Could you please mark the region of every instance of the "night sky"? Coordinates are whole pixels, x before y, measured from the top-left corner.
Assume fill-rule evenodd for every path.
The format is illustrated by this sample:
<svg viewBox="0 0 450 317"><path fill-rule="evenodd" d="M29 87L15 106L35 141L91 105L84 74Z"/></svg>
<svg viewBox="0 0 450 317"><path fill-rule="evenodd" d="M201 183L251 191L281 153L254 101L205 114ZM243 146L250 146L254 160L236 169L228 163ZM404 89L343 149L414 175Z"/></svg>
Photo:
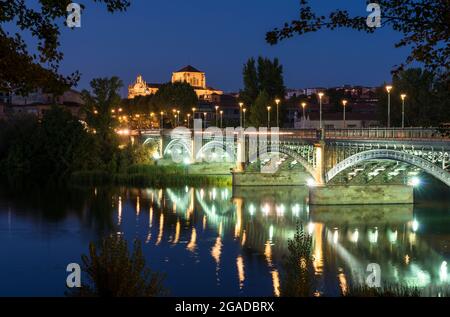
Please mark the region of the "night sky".
<svg viewBox="0 0 450 317"><path fill-rule="evenodd" d="M118 75L126 86L141 72L147 82L168 82L172 72L190 63L206 73L208 85L230 92L242 87L242 65L249 57L261 55L271 57L278 57L284 66L286 86L290 88L321 86L329 87L346 84L377 85L390 80L391 67L403 61L407 54L407 49L395 49L394 44L402 35L387 29L378 29L376 33L371 35L350 30L322 31L300 37L295 37L272 47L265 42L265 32L297 17L299 5L297 0L229 0L225 1L211 0L170 0L166 1L134 0L127 13L109 14L103 6L88 1L82 16L82 27L72 30L63 27L61 42L65 58L61 70L66 74L78 69L83 75L77 89L87 88L90 80L96 77ZM365 0L315 0L314 4L318 11L324 13L339 7L348 9L353 13L366 16Z"/></svg>

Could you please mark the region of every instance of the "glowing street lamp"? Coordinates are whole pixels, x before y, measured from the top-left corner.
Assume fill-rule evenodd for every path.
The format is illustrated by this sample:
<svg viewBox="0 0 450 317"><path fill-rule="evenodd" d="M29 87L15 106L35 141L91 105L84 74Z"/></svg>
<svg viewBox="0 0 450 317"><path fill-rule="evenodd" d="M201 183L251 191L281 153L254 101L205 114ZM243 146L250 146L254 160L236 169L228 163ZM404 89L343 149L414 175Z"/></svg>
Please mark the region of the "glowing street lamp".
<svg viewBox="0 0 450 317"><path fill-rule="evenodd" d="M193 122L193 125L192 126L194 127L195 113L197 109L194 107L192 108L192 112L193 120L192 118Z"/></svg>
<svg viewBox="0 0 450 317"><path fill-rule="evenodd" d="M180 119L180 110L177 110L177 125L179 125Z"/></svg>
<svg viewBox="0 0 450 317"><path fill-rule="evenodd" d="M246 125L246 110L248 109L244 108L243 109L243 125L244 129Z"/></svg>
<svg viewBox="0 0 450 317"><path fill-rule="evenodd" d="M275 101L277 109L277 127L279 127L279 105L281 101L279 101L281 100L277 98Z"/></svg>
<svg viewBox="0 0 450 317"><path fill-rule="evenodd" d="M203 113L204 117L204 123L205 121L204 126L206 130L206 121L207 113L205 112Z"/></svg>
<svg viewBox="0 0 450 317"><path fill-rule="evenodd" d="M324 94L325 93L321 92L319 94L318 92L320 106L320 110L319 125L319 126L321 130L323 126L322 125L322 99L324 95Z"/></svg>
<svg viewBox="0 0 450 317"><path fill-rule="evenodd" d="M388 115L387 122L387 126L389 129L391 125L390 122L390 113L391 101L391 97L390 93L393 88L391 85L388 85L385 87L388 94Z"/></svg>
<svg viewBox="0 0 450 317"><path fill-rule="evenodd" d="M187 115L187 126L188 130L190 126L190 118L191 114L189 112Z"/></svg>
<svg viewBox="0 0 450 317"><path fill-rule="evenodd" d="M215 114L216 124L216 128L218 125L218 118L219 120L218 116L218 112L219 106L216 105L215 108Z"/></svg>
<svg viewBox="0 0 450 317"><path fill-rule="evenodd" d="M164 112L162 110L160 113L160 122L161 120L160 126L161 131L163 128L164 119L163 121Z"/></svg>
<svg viewBox="0 0 450 317"><path fill-rule="evenodd" d="M240 127L242 127L242 109L244 105L244 104L243 102L239 102L240 112Z"/></svg>
<svg viewBox="0 0 450 317"><path fill-rule="evenodd" d="M223 112L221 109L220 114L220 126L222 129L223 125Z"/></svg>
<svg viewBox="0 0 450 317"><path fill-rule="evenodd" d="M305 114L306 104L307 106L306 102L302 102L301 104L303 111L303 128L305 128L306 124L306 116Z"/></svg>
<svg viewBox="0 0 450 317"><path fill-rule="evenodd" d="M345 130L346 127L346 106L348 102L347 100L342 100L343 108L343 126Z"/></svg>
<svg viewBox="0 0 450 317"><path fill-rule="evenodd" d="M270 129L270 113L271 107L269 106L267 107L268 121L268 129Z"/></svg>
<svg viewBox="0 0 450 317"><path fill-rule="evenodd" d="M406 94L401 94L402 104L402 129L404 129L405 123L405 100L407 96Z"/></svg>

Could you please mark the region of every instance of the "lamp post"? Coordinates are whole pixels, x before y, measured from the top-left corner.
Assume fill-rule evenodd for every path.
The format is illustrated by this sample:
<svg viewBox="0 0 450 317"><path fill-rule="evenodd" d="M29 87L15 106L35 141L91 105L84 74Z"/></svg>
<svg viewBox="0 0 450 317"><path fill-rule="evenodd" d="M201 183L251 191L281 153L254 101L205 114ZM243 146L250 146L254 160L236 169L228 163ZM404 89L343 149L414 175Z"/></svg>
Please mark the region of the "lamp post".
<svg viewBox="0 0 450 317"><path fill-rule="evenodd" d="M160 124L160 128L162 131L163 127L164 121L163 117L164 113L162 110L160 113L161 118L160 116L160 119L161 123Z"/></svg>
<svg viewBox="0 0 450 317"><path fill-rule="evenodd" d="M244 104L243 102L239 102L240 112L240 127L242 127L242 109Z"/></svg>
<svg viewBox="0 0 450 317"><path fill-rule="evenodd" d="M192 115L193 119L192 119L193 121L193 125L192 126L194 127L195 113L197 109L194 107L192 109Z"/></svg>
<svg viewBox="0 0 450 317"><path fill-rule="evenodd" d="M271 107L269 106L267 107L268 121L268 129L270 129L270 113Z"/></svg>
<svg viewBox="0 0 450 317"><path fill-rule="evenodd" d="M220 126L222 130L223 127L223 112L221 109L220 114Z"/></svg>
<svg viewBox="0 0 450 317"><path fill-rule="evenodd" d="M207 118L207 113L205 112L203 113L204 117L204 123L205 121L204 126L205 130L207 126L206 116Z"/></svg>
<svg viewBox="0 0 450 317"><path fill-rule="evenodd" d="M216 124L216 128L218 125L218 118L219 120L218 116L218 112L219 106L216 105L215 108L215 114Z"/></svg>
<svg viewBox="0 0 450 317"><path fill-rule="evenodd" d="M279 127L279 105L281 101L279 101L281 100L277 98L275 101L277 110L277 127Z"/></svg>
<svg viewBox="0 0 450 317"><path fill-rule="evenodd" d="M243 126L245 130L246 122L246 110L248 109L244 108L243 109Z"/></svg>
<svg viewBox="0 0 450 317"><path fill-rule="evenodd" d="M391 99L391 97L390 93L393 88L391 85L388 85L385 87L388 94L388 111L387 122L387 126L389 129L391 125L390 116Z"/></svg>
<svg viewBox="0 0 450 317"><path fill-rule="evenodd" d="M343 108L343 126L345 130L346 127L346 106L348 102L347 100L342 100Z"/></svg>
<svg viewBox="0 0 450 317"><path fill-rule="evenodd" d="M180 123L180 110L177 110L177 127Z"/></svg>
<svg viewBox="0 0 450 317"><path fill-rule="evenodd" d="M189 112L187 115L187 127L189 130L190 126L190 118L191 114Z"/></svg>
<svg viewBox="0 0 450 317"><path fill-rule="evenodd" d="M406 94L401 94L402 104L402 129L404 129L405 125L405 100L407 96Z"/></svg>
<svg viewBox="0 0 450 317"><path fill-rule="evenodd" d="M321 92L317 95L319 96L320 109L319 126L321 130L323 128L322 123L322 99L324 95L324 94L325 93Z"/></svg>
<svg viewBox="0 0 450 317"><path fill-rule="evenodd" d="M303 112L303 128L305 128L306 124L306 113L305 115L306 102L302 102L301 104Z"/></svg>

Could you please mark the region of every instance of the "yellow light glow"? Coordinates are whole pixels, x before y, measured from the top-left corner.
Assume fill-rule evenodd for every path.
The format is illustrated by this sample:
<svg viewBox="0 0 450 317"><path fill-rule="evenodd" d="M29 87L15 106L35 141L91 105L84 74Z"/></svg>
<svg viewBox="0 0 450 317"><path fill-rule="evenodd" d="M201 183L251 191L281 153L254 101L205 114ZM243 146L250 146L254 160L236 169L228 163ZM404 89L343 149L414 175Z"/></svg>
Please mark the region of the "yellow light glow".
<svg viewBox="0 0 450 317"><path fill-rule="evenodd" d="M387 92L390 93L390 91L394 88L392 87L394 86L388 85L385 87Z"/></svg>

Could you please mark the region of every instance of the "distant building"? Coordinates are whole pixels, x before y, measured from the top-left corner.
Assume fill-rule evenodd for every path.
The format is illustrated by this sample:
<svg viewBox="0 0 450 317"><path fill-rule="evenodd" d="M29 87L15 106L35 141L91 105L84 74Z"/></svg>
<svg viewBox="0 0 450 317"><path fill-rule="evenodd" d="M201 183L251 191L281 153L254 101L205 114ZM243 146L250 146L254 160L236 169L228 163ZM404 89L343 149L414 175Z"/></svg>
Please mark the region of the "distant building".
<svg viewBox="0 0 450 317"><path fill-rule="evenodd" d="M84 104L81 94L75 90L68 90L60 96L55 96L51 94L42 92L42 90L38 90L26 96L14 95L10 96L7 103L3 103L3 109L0 114L0 116L7 117L7 115L24 113L29 114L33 114L39 117L42 117L45 111L49 110L52 105L60 105L64 106L75 116L82 117L81 109Z"/></svg>
<svg viewBox="0 0 450 317"><path fill-rule="evenodd" d="M185 82L191 85L194 89L199 99L203 101L214 102L218 103L220 100L220 96L223 95L223 91L207 86L205 73L189 65L172 73L171 83L180 82ZM142 76L138 74L136 81L128 86L128 99L134 98L137 96L145 96L155 94L160 88L162 84L149 84L144 81Z"/></svg>
<svg viewBox="0 0 450 317"><path fill-rule="evenodd" d="M348 112L346 115L345 128L363 128L378 127L379 123L376 119L373 114ZM303 116L299 117L294 120L294 129L320 129L320 114L316 112L311 113L307 114L305 119ZM326 129L340 129L344 128L343 113L341 112L334 112L330 113L322 113L322 126Z"/></svg>

